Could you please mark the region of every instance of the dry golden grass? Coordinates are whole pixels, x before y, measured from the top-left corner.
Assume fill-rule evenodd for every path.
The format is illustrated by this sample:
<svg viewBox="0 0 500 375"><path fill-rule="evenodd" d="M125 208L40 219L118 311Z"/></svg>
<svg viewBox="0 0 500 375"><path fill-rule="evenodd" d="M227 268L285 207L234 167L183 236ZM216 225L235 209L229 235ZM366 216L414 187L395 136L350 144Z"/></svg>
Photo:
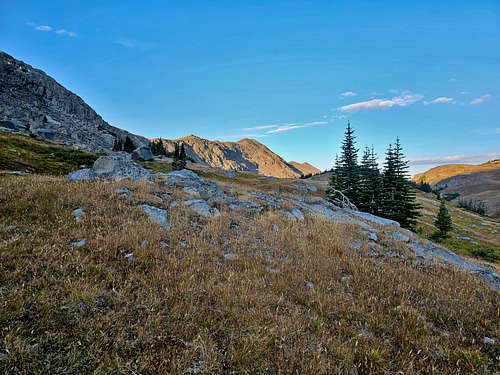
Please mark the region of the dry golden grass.
<svg viewBox="0 0 500 375"><path fill-rule="evenodd" d="M179 206L169 208L169 200L182 198L180 190L160 204L156 197L166 191L161 184L121 182L67 182L62 178L43 176L9 176L0 180L0 373L13 374L122 374L194 373L219 374L295 374L437 373L441 374L492 373L500 371L500 348L481 342L485 336L500 338L500 296L475 277L441 267L415 266L411 261L367 257L368 243L359 237L359 227L310 218L296 223L277 213L268 212L252 217L221 208L221 217L214 219L201 218ZM142 202L169 209L170 229L166 230L151 222L140 209ZM125 199L112 191L119 186L126 186L135 193ZM82 208L86 213L82 223L77 223L70 214L74 208ZM70 247L69 243L84 237L88 243L82 247ZM132 263L123 254L134 251L136 259ZM349 244L354 240L361 243L361 250L355 250ZM237 253L237 259L224 259L224 253ZM351 280L342 280L345 275L353 275Z"/></svg>

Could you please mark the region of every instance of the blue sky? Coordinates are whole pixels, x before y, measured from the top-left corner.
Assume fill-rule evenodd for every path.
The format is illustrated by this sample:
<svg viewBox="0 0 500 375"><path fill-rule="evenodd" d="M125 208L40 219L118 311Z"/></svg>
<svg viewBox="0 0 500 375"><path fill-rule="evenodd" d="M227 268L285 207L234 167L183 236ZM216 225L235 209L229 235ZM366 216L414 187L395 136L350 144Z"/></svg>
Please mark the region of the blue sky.
<svg viewBox="0 0 500 375"><path fill-rule="evenodd" d="M374 145L379 154L399 135L414 173L444 162L477 162L500 157L500 4L499 0L485 1L169 1L90 1L0 1L0 49L46 72L67 88L79 95L111 124L148 137L178 138L192 133L204 138L233 141L245 137L255 138L287 160L307 161L322 169L331 168L348 119L357 132L359 146Z"/></svg>

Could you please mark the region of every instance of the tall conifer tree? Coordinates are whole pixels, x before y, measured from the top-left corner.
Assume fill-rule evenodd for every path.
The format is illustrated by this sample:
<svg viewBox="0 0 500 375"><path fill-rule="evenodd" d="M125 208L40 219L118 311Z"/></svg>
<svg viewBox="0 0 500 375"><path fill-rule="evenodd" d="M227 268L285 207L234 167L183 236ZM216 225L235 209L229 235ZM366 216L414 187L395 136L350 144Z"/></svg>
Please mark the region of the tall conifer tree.
<svg viewBox="0 0 500 375"><path fill-rule="evenodd" d="M341 191L354 205L358 205L359 201L359 168L357 160L357 156L358 150L355 146L355 140L354 131L348 122L347 127L342 145L342 150L340 158L334 172L335 179L330 186L328 197L332 199L338 198L333 189Z"/></svg>

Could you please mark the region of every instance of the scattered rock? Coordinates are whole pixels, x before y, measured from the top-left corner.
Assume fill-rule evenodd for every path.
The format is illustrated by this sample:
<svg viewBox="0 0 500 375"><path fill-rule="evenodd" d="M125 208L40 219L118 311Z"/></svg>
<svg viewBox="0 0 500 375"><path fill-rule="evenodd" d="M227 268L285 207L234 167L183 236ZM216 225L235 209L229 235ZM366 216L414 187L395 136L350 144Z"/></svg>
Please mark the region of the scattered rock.
<svg viewBox="0 0 500 375"><path fill-rule="evenodd" d="M129 250L124 250L126 251L123 251L125 258L131 262L134 262L136 259L134 252Z"/></svg>
<svg viewBox="0 0 500 375"><path fill-rule="evenodd" d="M154 160L154 157L152 153L150 148L146 146L142 146L140 147L135 149L131 154L132 160L141 161L149 161Z"/></svg>
<svg viewBox="0 0 500 375"><path fill-rule="evenodd" d="M215 202L224 200L225 195L222 189L215 183L198 176L197 174L189 170L185 169L178 171L174 171L167 174L159 174L160 177L164 179L166 186L188 188L184 190L191 195L195 195L204 196Z"/></svg>
<svg viewBox="0 0 500 375"><path fill-rule="evenodd" d="M74 247L81 247L85 245L86 244L86 240L87 239L83 238L69 244L71 245L69 246Z"/></svg>
<svg viewBox="0 0 500 375"><path fill-rule="evenodd" d="M498 343L498 340L493 338L488 337L484 337L483 340L483 342L484 344L495 345Z"/></svg>
<svg viewBox="0 0 500 375"><path fill-rule="evenodd" d="M21 175L21 176L25 174L25 172L21 171L10 171L8 172L7 173L7 174L16 175Z"/></svg>
<svg viewBox="0 0 500 375"><path fill-rule="evenodd" d="M283 213L291 219L294 220L302 221L304 220L304 216L300 210L296 208L295 208L291 210L286 210L282 209L281 212Z"/></svg>
<svg viewBox="0 0 500 375"><path fill-rule="evenodd" d="M457 239L465 241L470 241L471 239L470 237L458 236L457 235Z"/></svg>
<svg viewBox="0 0 500 375"><path fill-rule="evenodd" d="M184 202L184 206L188 207L194 211L198 214L202 216L209 217L216 217L220 216L220 214L217 208L212 208L205 200L199 199L192 199L194 200L189 200Z"/></svg>
<svg viewBox="0 0 500 375"><path fill-rule="evenodd" d="M402 233L398 231L395 231L392 236L393 240L400 242L405 242L405 243L410 241L410 237L409 236Z"/></svg>
<svg viewBox="0 0 500 375"><path fill-rule="evenodd" d="M80 180L91 180L93 179L93 175L91 169L85 168L70 173L68 174L67 179L71 181Z"/></svg>
<svg viewBox="0 0 500 375"><path fill-rule="evenodd" d="M76 222L80 222L82 221L85 214L83 210L80 208L73 210L72 213L73 217L75 218Z"/></svg>
<svg viewBox="0 0 500 375"><path fill-rule="evenodd" d="M147 247L149 245L149 241L147 240L143 240L140 245L142 247Z"/></svg>
<svg viewBox="0 0 500 375"><path fill-rule="evenodd" d="M131 195L132 193L133 192L129 189L125 187L119 187L115 189L114 188L114 192L118 194L123 194L127 196Z"/></svg>
<svg viewBox="0 0 500 375"><path fill-rule="evenodd" d="M363 230L361 232L366 235L369 239L369 240L376 241L378 240L377 234L374 233L369 231Z"/></svg>
<svg viewBox="0 0 500 375"><path fill-rule="evenodd" d="M167 248L169 247L169 244L163 241L160 241L160 245Z"/></svg>
<svg viewBox="0 0 500 375"><path fill-rule="evenodd" d="M306 287L310 289L313 289L315 287L314 283L310 282L311 281L306 281L305 284Z"/></svg>
<svg viewBox="0 0 500 375"><path fill-rule="evenodd" d="M485 222L481 222L480 225L483 226L489 226L489 223Z"/></svg>
<svg viewBox="0 0 500 375"><path fill-rule="evenodd" d="M470 241L471 244L478 245L478 242L474 241Z"/></svg>
<svg viewBox="0 0 500 375"><path fill-rule="evenodd" d="M477 225L473 224L472 223L471 228L477 228Z"/></svg>
<svg viewBox="0 0 500 375"><path fill-rule="evenodd" d="M268 268L268 272L270 273L277 274L282 274L278 269L270 268Z"/></svg>
<svg viewBox="0 0 500 375"><path fill-rule="evenodd" d="M142 210L147 214L152 221L160 225L165 228L169 228L167 210L158 208L146 204L142 204L144 205L141 205Z"/></svg>
<svg viewBox="0 0 500 375"><path fill-rule="evenodd" d="M9 152L16 153L17 153L17 150L15 149L9 149Z"/></svg>
<svg viewBox="0 0 500 375"><path fill-rule="evenodd" d="M280 227L279 226L275 224L271 224L271 228L275 231L278 232L280 231Z"/></svg>
<svg viewBox="0 0 500 375"><path fill-rule="evenodd" d="M305 195L310 192L315 193L317 192L317 187L311 184L304 181L294 181L293 184L297 189L297 190L301 195Z"/></svg>
<svg viewBox="0 0 500 375"><path fill-rule="evenodd" d="M350 243L350 246L355 249L360 249L361 246L360 243L359 243L355 241L354 241Z"/></svg>
<svg viewBox="0 0 500 375"><path fill-rule="evenodd" d="M233 253L226 253L225 255L224 253L224 258L228 260L233 260L237 258L237 254Z"/></svg>
<svg viewBox="0 0 500 375"><path fill-rule="evenodd" d="M353 275L346 275L342 277L341 280L343 282L349 281L353 279Z"/></svg>

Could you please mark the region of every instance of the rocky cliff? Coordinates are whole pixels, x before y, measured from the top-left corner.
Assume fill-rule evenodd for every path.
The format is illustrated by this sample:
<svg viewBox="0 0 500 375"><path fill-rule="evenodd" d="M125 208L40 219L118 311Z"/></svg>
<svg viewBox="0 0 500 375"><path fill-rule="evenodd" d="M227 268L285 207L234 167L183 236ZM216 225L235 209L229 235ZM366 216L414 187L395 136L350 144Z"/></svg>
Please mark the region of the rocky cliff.
<svg viewBox="0 0 500 375"><path fill-rule="evenodd" d="M255 172L263 175L281 178L296 178L301 176L303 172L273 152L267 147L255 140L251 139L243 139L237 142L231 142L211 141L192 135L174 140L167 140L163 139L164 146L169 151L173 151L176 143L184 143L187 155L195 162L224 170L243 171Z"/></svg>
<svg viewBox="0 0 500 375"><path fill-rule="evenodd" d="M0 50L0 127L28 134L32 134L44 139L58 142L95 152L105 152L111 150L116 137L124 139L127 135L131 137L135 145L140 146L149 143L146 138L134 135L126 131L110 125L78 96L66 89L56 81L42 71L14 58Z"/></svg>

